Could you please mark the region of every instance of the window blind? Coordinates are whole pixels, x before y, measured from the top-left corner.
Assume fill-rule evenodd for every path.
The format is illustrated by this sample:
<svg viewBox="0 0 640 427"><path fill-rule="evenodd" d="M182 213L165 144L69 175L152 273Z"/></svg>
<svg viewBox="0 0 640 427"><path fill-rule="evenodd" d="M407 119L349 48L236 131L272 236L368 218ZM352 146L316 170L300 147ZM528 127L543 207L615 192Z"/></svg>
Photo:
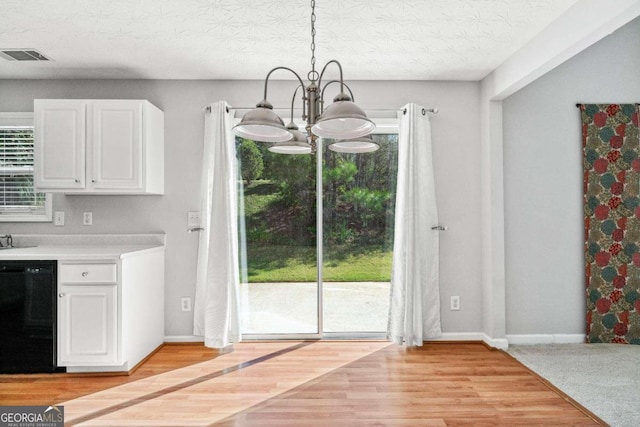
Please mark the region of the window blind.
<svg viewBox="0 0 640 427"><path fill-rule="evenodd" d="M0 215L17 214L44 215L46 209L45 205L46 193L36 193L34 189L33 172L34 174L33 126L0 126Z"/></svg>

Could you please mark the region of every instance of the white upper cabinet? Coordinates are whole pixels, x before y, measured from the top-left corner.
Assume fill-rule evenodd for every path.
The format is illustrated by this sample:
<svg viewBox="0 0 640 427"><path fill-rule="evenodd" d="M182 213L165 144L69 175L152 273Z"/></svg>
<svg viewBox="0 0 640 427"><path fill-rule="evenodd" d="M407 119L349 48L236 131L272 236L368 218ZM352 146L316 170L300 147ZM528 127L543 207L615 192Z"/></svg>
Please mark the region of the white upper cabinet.
<svg viewBox="0 0 640 427"><path fill-rule="evenodd" d="M64 189L85 189L86 112L87 104L81 101L56 100L52 101L39 101L35 100L35 120L36 140L34 144L35 187L49 190Z"/></svg>
<svg viewBox="0 0 640 427"><path fill-rule="evenodd" d="M164 113L147 101L139 100L34 100L35 120L35 186L38 191L63 192L73 194L164 194Z"/></svg>
<svg viewBox="0 0 640 427"><path fill-rule="evenodd" d="M91 178L92 187L96 189L128 189L141 190L143 186L142 172L143 136L142 122L143 118L143 104L134 102L112 101L106 101L93 104L92 137L93 144L90 149L91 165L92 169L88 174Z"/></svg>

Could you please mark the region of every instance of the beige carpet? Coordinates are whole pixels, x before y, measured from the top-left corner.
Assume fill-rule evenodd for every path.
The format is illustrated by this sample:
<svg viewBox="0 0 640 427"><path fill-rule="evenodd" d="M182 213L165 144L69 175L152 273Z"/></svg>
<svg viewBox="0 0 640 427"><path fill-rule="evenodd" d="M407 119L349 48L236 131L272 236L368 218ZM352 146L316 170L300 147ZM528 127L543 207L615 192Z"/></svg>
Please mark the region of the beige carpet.
<svg viewBox="0 0 640 427"><path fill-rule="evenodd" d="M616 427L640 426L640 345L608 344L551 344L549 345L514 345L509 348L508 353L557 387L610 425Z"/></svg>

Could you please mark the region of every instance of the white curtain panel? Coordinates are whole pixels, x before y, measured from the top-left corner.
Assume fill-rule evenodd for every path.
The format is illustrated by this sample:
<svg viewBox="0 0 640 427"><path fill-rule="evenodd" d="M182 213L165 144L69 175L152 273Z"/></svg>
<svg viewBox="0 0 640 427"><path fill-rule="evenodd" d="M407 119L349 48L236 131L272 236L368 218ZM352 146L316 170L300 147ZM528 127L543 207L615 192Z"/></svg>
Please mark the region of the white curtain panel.
<svg viewBox="0 0 640 427"><path fill-rule="evenodd" d="M239 281L236 159L235 154L235 139L231 130L231 119L226 102L220 101L211 105L211 113L205 113L205 122L203 164L201 188L201 217L204 230L200 232L197 266L197 278L194 308L194 335L203 336L205 345L214 348L224 348L241 339L239 315Z"/></svg>
<svg viewBox="0 0 640 427"><path fill-rule="evenodd" d="M439 234L431 227L438 224L433 165L430 119L425 109L414 104L408 104L399 111L398 169L394 239L393 266L391 281L391 296L387 336L391 341L408 346L421 346L424 339L435 338L441 335L439 284Z"/></svg>

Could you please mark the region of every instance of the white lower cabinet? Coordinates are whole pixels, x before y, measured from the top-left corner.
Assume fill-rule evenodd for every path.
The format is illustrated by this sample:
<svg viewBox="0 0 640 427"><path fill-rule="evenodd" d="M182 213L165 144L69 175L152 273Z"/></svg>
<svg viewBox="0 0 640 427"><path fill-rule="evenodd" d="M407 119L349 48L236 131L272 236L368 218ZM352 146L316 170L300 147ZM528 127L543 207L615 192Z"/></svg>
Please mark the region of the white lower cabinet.
<svg viewBox="0 0 640 427"><path fill-rule="evenodd" d="M156 349L164 343L164 249L113 260L74 261L70 260L58 261L58 337L57 341L58 366L66 367L68 372L86 372L129 371Z"/></svg>
<svg viewBox="0 0 640 427"><path fill-rule="evenodd" d="M66 366L83 365L108 365L117 364L119 357L116 335L117 325L117 288L116 284L108 285L63 285L59 286L59 339L58 364Z"/></svg>

